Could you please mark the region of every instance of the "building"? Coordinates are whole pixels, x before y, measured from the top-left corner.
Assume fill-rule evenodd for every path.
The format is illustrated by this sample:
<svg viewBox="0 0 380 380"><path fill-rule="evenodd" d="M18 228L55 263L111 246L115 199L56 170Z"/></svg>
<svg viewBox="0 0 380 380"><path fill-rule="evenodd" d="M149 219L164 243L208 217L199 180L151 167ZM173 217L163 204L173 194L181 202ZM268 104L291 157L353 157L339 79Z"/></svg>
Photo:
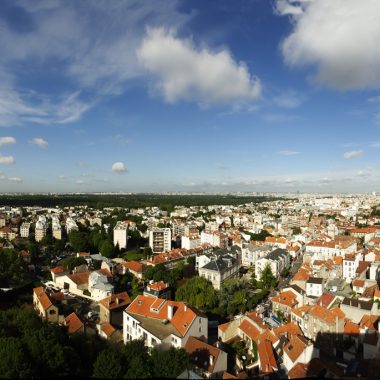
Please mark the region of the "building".
<svg viewBox="0 0 380 380"><path fill-rule="evenodd" d="M309 277L309 278L306 282L306 296L311 297L321 297L323 293L323 279L321 278L313 277Z"/></svg>
<svg viewBox="0 0 380 380"><path fill-rule="evenodd" d="M127 247L128 235L128 224L124 222L120 221L118 221L113 230L113 242L114 246L119 245L120 250L121 249L125 249Z"/></svg>
<svg viewBox="0 0 380 380"><path fill-rule="evenodd" d="M182 302L176 302L154 297L138 295L135 299L127 308L124 312L123 317L123 335L124 343L131 340L139 339L143 339L147 347L158 347L162 349L167 349L171 347L181 348L185 346L190 337L203 338L207 339L208 335L208 319L204 314Z"/></svg>
<svg viewBox="0 0 380 380"><path fill-rule="evenodd" d="M170 228L153 228L153 229L149 231L149 245L153 252L154 253L160 253L167 252L171 250L171 232Z"/></svg>
<svg viewBox="0 0 380 380"><path fill-rule="evenodd" d="M57 307L53 303L45 291L43 287L38 287L33 289L33 306L37 313L40 317L48 322L53 322L58 323L59 319L59 311Z"/></svg>
<svg viewBox="0 0 380 380"><path fill-rule="evenodd" d="M282 271L290 265L290 256L288 251L284 249L278 248L264 257L256 261L255 268L255 275L257 279L259 279L264 268L269 265L274 276L278 277Z"/></svg>
<svg viewBox="0 0 380 380"><path fill-rule="evenodd" d="M122 326L123 320L123 311L127 308L131 301L129 296L127 292L123 292L121 293L115 294L105 298L99 301L100 313L99 315L100 323L109 323L113 325Z"/></svg>
<svg viewBox="0 0 380 380"><path fill-rule="evenodd" d="M21 226L20 227L20 236L24 238L28 238L29 237L30 229L30 223L28 222L23 222Z"/></svg>
<svg viewBox="0 0 380 380"><path fill-rule="evenodd" d="M42 240L46 235L47 226L46 223L46 218L43 216L39 216L39 218L36 223L35 228L35 238L36 242L38 242Z"/></svg>
<svg viewBox="0 0 380 380"><path fill-rule="evenodd" d="M238 260L228 254L224 254L212 259L206 264L198 268L199 276L203 277L210 281L215 289L221 289L222 283L231 278L236 278L238 277L240 265Z"/></svg>
<svg viewBox="0 0 380 380"><path fill-rule="evenodd" d="M57 216L53 216L52 219L52 235L54 239L61 240L62 238L62 230L60 222Z"/></svg>
<svg viewBox="0 0 380 380"><path fill-rule="evenodd" d="M66 231L68 235L71 231L76 231L78 230L78 226L74 219L73 219L70 217L69 216L66 220Z"/></svg>

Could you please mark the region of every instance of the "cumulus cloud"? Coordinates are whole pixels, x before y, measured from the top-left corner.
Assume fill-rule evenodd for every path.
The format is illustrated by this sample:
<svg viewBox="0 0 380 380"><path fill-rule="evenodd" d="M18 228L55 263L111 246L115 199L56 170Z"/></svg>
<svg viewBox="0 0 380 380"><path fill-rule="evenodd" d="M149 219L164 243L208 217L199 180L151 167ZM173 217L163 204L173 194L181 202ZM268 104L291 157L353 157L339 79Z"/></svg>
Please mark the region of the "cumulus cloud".
<svg viewBox="0 0 380 380"><path fill-rule="evenodd" d="M4 145L10 144L14 144L16 143L16 139L13 137L0 137L0 147Z"/></svg>
<svg viewBox="0 0 380 380"><path fill-rule="evenodd" d="M363 151L361 150L355 150L353 151L345 152L343 156L345 157L343 158L349 159L359 157L362 155Z"/></svg>
<svg viewBox="0 0 380 380"><path fill-rule="evenodd" d="M0 164L14 164L15 162L15 160L13 156L4 156L0 155Z"/></svg>
<svg viewBox="0 0 380 380"><path fill-rule="evenodd" d="M293 22L293 31L282 41L281 50L286 63L292 67L311 65L316 69L313 79L318 83L330 87L345 90L351 90L369 88L380 88L380 51L377 44L380 39L380 23L378 17L380 13L380 2L376 0L367 0L363 1L353 0L311 0L307 1L283 0L277 0L276 9L279 14L290 15Z"/></svg>
<svg viewBox="0 0 380 380"><path fill-rule="evenodd" d="M286 156L296 155L300 153L299 152L290 150L281 150L283 151L279 151L278 154Z"/></svg>
<svg viewBox="0 0 380 380"><path fill-rule="evenodd" d="M120 174L123 173L127 172L127 169L124 163L122 162L115 162L112 166L112 171Z"/></svg>
<svg viewBox="0 0 380 380"><path fill-rule="evenodd" d="M47 148L48 146L48 142L42 138L34 138L28 142L30 143L30 144L38 146L42 148Z"/></svg>
<svg viewBox="0 0 380 380"><path fill-rule="evenodd" d="M174 103L181 100L194 101L205 106L217 104L248 102L258 98L261 92L261 85L258 78L250 74L246 65L242 62L236 62L228 50L224 49L217 51L212 51L206 48L197 48L191 40L178 38L173 30L166 30L162 28L149 28L146 35L137 51L137 56L139 61L147 71L157 77L156 89L161 92L168 103Z"/></svg>

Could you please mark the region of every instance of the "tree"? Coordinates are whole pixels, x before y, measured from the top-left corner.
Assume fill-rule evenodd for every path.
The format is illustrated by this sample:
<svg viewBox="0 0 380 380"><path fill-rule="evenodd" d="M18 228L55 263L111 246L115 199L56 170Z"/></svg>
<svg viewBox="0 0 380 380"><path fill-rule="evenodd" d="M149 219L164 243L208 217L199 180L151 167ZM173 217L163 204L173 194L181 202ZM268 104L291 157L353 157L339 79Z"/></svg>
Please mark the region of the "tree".
<svg viewBox="0 0 380 380"><path fill-rule="evenodd" d="M69 242L75 252L80 252L89 251L90 246L87 233L79 231L71 231L69 235Z"/></svg>
<svg viewBox="0 0 380 380"><path fill-rule="evenodd" d="M210 310L216 305L216 292L211 282L202 277L194 277L186 281L186 283L177 289L176 296L176 301L183 301L200 309L205 311Z"/></svg>
<svg viewBox="0 0 380 380"><path fill-rule="evenodd" d="M67 270L71 271L76 267L85 264L87 264L86 260L82 257L70 257L64 260L64 266Z"/></svg>
<svg viewBox="0 0 380 380"><path fill-rule="evenodd" d="M151 360L153 372L153 377L157 378L161 377L168 378L177 378L187 367L189 363L189 357L186 351L182 348L179 349L172 347L168 350L162 351L154 348L152 351L150 360Z"/></svg>
<svg viewBox="0 0 380 380"><path fill-rule="evenodd" d="M0 337L0 378L32 378L32 370L30 364L27 359L22 342L20 338L10 337Z"/></svg>
<svg viewBox="0 0 380 380"><path fill-rule="evenodd" d="M151 362L147 347L145 345L143 340L134 340L129 342L128 342L121 348L121 352L125 358L127 362L127 369L124 378L148 378L152 376L151 371Z"/></svg>
<svg viewBox="0 0 380 380"><path fill-rule="evenodd" d="M121 378L124 373L126 368L122 364L126 362L122 355L118 352L112 349L106 348L100 352L94 364L93 377L98 378Z"/></svg>
<svg viewBox="0 0 380 380"><path fill-rule="evenodd" d="M275 286L277 281L274 275L273 274L269 263L267 263L264 268L262 272L261 271L260 281L262 285L263 289L270 288Z"/></svg>
<svg viewBox="0 0 380 380"><path fill-rule="evenodd" d="M112 243L108 240L104 240L101 244L100 251L100 253L104 256L108 258L112 258L114 255L114 248Z"/></svg>

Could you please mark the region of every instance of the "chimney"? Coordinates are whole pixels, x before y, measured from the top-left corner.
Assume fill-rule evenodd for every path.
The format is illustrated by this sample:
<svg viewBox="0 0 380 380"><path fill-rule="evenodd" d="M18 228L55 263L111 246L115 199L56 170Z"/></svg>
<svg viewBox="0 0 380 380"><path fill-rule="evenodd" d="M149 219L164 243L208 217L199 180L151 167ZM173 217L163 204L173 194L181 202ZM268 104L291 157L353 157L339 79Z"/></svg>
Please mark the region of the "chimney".
<svg viewBox="0 0 380 380"><path fill-rule="evenodd" d="M187 305L185 303L184 308L185 313L187 310Z"/></svg>
<svg viewBox="0 0 380 380"><path fill-rule="evenodd" d="M211 355L209 355L209 362L211 366L213 365L214 361L214 357Z"/></svg>
<svg viewBox="0 0 380 380"><path fill-rule="evenodd" d="M119 304L120 302L119 298L117 296L116 298L116 304Z"/></svg>
<svg viewBox="0 0 380 380"><path fill-rule="evenodd" d="M171 320L173 316L173 307L172 305L168 305L168 314L167 316L168 320Z"/></svg>

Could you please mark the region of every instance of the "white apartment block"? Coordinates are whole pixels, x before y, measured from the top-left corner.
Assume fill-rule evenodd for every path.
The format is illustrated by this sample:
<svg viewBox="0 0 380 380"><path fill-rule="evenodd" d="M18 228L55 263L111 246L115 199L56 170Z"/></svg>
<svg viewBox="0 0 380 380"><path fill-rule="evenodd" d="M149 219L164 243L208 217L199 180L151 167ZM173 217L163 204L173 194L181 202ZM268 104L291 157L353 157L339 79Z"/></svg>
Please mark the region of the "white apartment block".
<svg viewBox="0 0 380 380"><path fill-rule="evenodd" d="M214 247L227 248L228 246L228 236L226 235L222 232L217 231L209 232L202 231L201 234L201 244L209 244Z"/></svg>
<svg viewBox="0 0 380 380"><path fill-rule="evenodd" d="M201 246L201 240L199 235L192 235L188 236L181 236L181 248L187 249L189 250L194 249L200 246Z"/></svg>
<svg viewBox="0 0 380 380"><path fill-rule="evenodd" d="M66 220L66 231L68 235L71 231L78 230L78 226L74 219L73 219L70 217L69 216Z"/></svg>
<svg viewBox="0 0 380 380"><path fill-rule="evenodd" d="M28 238L29 237L30 229L30 223L26 222L23 222L20 228L20 236L24 238Z"/></svg>
<svg viewBox="0 0 380 380"><path fill-rule="evenodd" d="M154 253L160 253L167 252L171 250L171 232L170 228L153 228L153 229L149 231L149 245L153 252Z"/></svg>
<svg viewBox="0 0 380 380"><path fill-rule="evenodd" d="M331 241L322 241L314 240L307 243L306 248L306 253L311 253L313 258L322 260L326 260L330 259L335 256L345 256L346 254L350 254L356 252L357 248L357 243L353 241L338 242L333 240Z"/></svg>
<svg viewBox="0 0 380 380"><path fill-rule="evenodd" d="M243 244L242 251L242 265L248 267L253 266L256 262L259 259L264 257L269 253L271 252L273 248L272 247L267 245L259 246L254 245L250 244Z"/></svg>
<svg viewBox="0 0 380 380"><path fill-rule="evenodd" d="M62 239L62 230L60 222L58 217L56 216L52 216L52 234L55 239L60 240Z"/></svg>
<svg viewBox="0 0 380 380"><path fill-rule="evenodd" d="M36 223L35 230L35 240L38 242L42 240L46 235L47 226L46 225L46 218L43 216L39 216L39 218Z"/></svg>
<svg viewBox="0 0 380 380"><path fill-rule="evenodd" d="M207 340L208 334L208 319L194 308L188 306L182 302L176 302L154 297L138 295L135 299L127 308L123 313L123 335L124 343L131 340L143 339L146 346L150 348L158 346L161 349L169 349L170 347L183 348L190 336L201 338L203 335Z"/></svg>
<svg viewBox="0 0 380 380"><path fill-rule="evenodd" d="M113 242L115 247L118 243L120 249L124 249L127 247L128 235L128 223L123 222L119 220L113 230Z"/></svg>
<svg viewBox="0 0 380 380"><path fill-rule="evenodd" d="M345 279L347 283L351 283L352 279L356 278L356 269L358 268L360 259L360 254L352 254L350 255L346 255L343 260L343 271L342 275L344 279Z"/></svg>

